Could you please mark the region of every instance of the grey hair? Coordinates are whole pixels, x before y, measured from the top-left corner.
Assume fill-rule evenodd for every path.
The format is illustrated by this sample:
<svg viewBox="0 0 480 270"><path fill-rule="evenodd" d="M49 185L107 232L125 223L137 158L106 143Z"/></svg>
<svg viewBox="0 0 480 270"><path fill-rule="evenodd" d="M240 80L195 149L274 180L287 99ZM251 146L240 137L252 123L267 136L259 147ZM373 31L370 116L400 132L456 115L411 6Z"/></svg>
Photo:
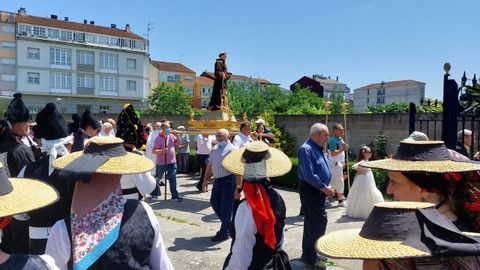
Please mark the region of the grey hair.
<svg viewBox="0 0 480 270"><path fill-rule="evenodd" d="M463 136L470 136L472 135L472 131L468 129L463 129L463 133L461 129L457 134L457 140L461 141Z"/></svg>
<svg viewBox="0 0 480 270"><path fill-rule="evenodd" d="M217 132L219 132L223 134L224 135L229 136L229 131L227 129L221 128L223 129L218 129Z"/></svg>
<svg viewBox="0 0 480 270"><path fill-rule="evenodd" d="M321 123L316 123L312 125L310 131L310 136L311 136L316 133L321 133L323 131L328 131L328 127L325 125Z"/></svg>

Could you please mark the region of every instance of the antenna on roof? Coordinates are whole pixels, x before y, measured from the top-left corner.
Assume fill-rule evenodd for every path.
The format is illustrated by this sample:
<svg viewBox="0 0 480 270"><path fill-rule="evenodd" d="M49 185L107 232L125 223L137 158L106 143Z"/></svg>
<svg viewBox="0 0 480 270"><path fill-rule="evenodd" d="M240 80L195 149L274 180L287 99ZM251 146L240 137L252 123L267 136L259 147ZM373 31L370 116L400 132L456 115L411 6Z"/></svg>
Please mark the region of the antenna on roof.
<svg viewBox="0 0 480 270"><path fill-rule="evenodd" d="M147 25L147 31L146 35L145 35L148 40L150 40L150 32L155 28L151 27L156 24L154 23L148 22Z"/></svg>
<svg viewBox="0 0 480 270"><path fill-rule="evenodd" d="M154 23L148 22L147 25L147 30L146 37L148 41L149 46L148 47L148 51L149 53L150 43L149 45L150 41L150 32L155 28L151 27L156 24Z"/></svg>

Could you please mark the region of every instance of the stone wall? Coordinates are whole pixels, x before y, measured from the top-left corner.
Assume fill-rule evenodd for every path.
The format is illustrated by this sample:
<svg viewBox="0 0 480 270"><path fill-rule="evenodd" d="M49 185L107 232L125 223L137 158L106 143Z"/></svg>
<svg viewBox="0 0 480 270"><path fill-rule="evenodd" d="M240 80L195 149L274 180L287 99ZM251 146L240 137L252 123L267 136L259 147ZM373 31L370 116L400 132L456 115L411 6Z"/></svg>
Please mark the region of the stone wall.
<svg viewBox="0 0 480 270"><path fill-rule="evenodd" d="M350 145L352 152L356 154L361 146L367 144L374 143L379 133L383 130L388 140L386 149L388 153L394 153L400 140L408 137L408 125L409 123L408 114L404 113L393 113L391 114L352 114L347 116L346 142ZM296 140L297 149L309 136L309 129L313 124L318 122L325 123L325 116L321 115L279 115L275 117L276 119L276 124L284 127ZM344 119L343 115L329 115L328 120L328 126L331 134L334 123L340 123L344 124Z"/></svg>
<svg viewBox="0 0 480 270"><path fill-rule="evenodd" d="M388 140L386 148L388 153L394 153L400 140L408 137L409 118L407 113L386 113L384 114L355 114L347 115L347 141L350 145L353 153L357 154L361 145L374 143L379 133L383 130ZM295 139L297 148L308 138L311 125L318 122L325 123L325 115L278 115L275 117L277 126L284 126L285 130L291 134ZM144 124L149 122L154 123L164 118L168 119L173 122L174 128L182 125L188 128L188 116L167 116L142 114L141 119ZM329 115L328 126L331 132L334 123L338 122L344 124L344 119L343 115ZM428 134L430 138L434 139L434 131L436 128L436 139L440 139L441 125L439 121L435 128L431 121ZM420 119L441 119L441 114L423 114ZM117 119L118 115L102 114L97 115L99 120L104 120L110 117ZM70 120L72 115L64 115L65 119ZM421 129L426 132L426 124L424 123ZM420 123L418 122L416 128L420 130ZM193 144L193 136L191 140ZM241 117L236 118L241 120Z"/></svg>

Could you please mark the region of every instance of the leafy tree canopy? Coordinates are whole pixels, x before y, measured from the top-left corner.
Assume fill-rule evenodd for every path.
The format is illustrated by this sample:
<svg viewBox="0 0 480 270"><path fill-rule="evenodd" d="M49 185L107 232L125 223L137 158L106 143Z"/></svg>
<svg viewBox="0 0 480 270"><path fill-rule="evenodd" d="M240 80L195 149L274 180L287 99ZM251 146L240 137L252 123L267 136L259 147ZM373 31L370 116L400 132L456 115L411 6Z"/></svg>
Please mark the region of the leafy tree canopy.
<svg viewBox="0 0 480 270"><path fill-rule="evenodd" d="M190 103L191 97L187 94L186 94L184 86L177 84L168 84L163 82L156 88L152 89L151 95L147 98L150 106L149 113L159 114L166 115L186 115L191 112L191 108Z"/></svg>

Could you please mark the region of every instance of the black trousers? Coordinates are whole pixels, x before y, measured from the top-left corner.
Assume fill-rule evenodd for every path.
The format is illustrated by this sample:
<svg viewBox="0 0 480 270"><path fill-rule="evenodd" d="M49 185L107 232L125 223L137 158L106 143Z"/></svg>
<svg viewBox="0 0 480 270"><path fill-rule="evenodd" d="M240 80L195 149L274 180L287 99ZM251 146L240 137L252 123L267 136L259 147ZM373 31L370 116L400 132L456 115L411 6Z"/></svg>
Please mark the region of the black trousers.
<svg viewBox="0 0 480 270"><path fill-rule="evenodd" d="M202 182L205 176L205 171L208 163L209 155L196 154L196 160L197 168L199 168L201 170L201 174L200 179L196 185L198 189L200 189L202 185Z"/></svg>
<svg viewBox="0 0 480 270"><path fill-rule="evenodd" d="M327 224L327 215L325 210L326 204L326 196L322 191L315 188L303 180L299 180L299 187L301 204L304 214L304 226L302 248L302 259L312 264L314 264L317 260L317 253L314 246L319 237L324 236Z"/></svg>

